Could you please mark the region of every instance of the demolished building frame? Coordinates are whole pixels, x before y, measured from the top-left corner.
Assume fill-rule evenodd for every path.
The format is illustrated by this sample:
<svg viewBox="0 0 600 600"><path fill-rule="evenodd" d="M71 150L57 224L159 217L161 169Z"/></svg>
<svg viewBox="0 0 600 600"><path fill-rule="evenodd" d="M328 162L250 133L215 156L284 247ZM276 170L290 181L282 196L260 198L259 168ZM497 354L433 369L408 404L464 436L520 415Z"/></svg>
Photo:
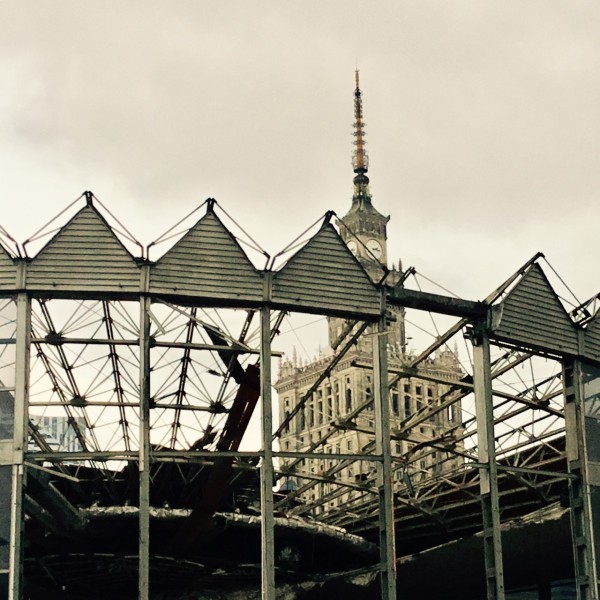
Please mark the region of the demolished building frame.
<svg viewBox="0 0 600 600"><path fill-rule="evenodd" d="M335 469L361 459L373 465L372 476L357 482L352 503L340 510L324 511L319 519L371 538L378 543L381 597L388 600L397 596L397 548L412 534L422 547L440 540L429 531L432 526L451 538L482 529L488 599L504 599L501 522L536 506L556 500L568 484L578 597L598 598L595 535L599 507L600 455L591 440L598 425L595 384L600 368L600 320L593 311L594 298L568 314L549 282L537 254L481 303L408 289L406 279L387 287L384 267L380 283L374 284L343 242L328 213L309 238L298 245L278 270L268 255L264 269L255 268L241 244L219 216L215 200L205 202L206 212L157 261L149 261L147 249L135 258L122 242L122 234L89 191L83 194L84 204L66 224L50 232L50 239L32 259L7 236L0 251L0 295L2 299L4 364L0 390L13 400L10 428L5 422L0 441L0 466L11 470L9 562L9 599L21 599L23 591L25 516L50 529L61 526L27 491L27 473L42 472L66 482L84 479L73 463L104 473L103 492L116 506L123 492L111 490L110 462L136 466L139 541L136 555L139 599L149 599L151 588L151 518L157 508L150 503L157 468L165 464L212 465L206 476L211 492L189 500L192 508L170 542L180 560L206 530L233 475L252 470L260 472L261 579L263 599L276 598L275 514L285 505L291 514L306 515L315 507L293 503L297 489L276 501L272 486L276 476L289 477L296 461L338 461L307 479L303 489L335 480ZM308 452L277 451L275 443L287 420L274 427L271 398L273 342L283 315L290 312L342 317L353 323L325 371L325 378L358 337L365 333L373 338L373 359L363 367L373 369L373 397L330 425L348 428L362 411L373 410L370 446L332 456L323 453L324 439L316 440ZM421 376L419 365L456 335L467 336L473 356L473 371L450 383L450 393L408 418L400 431L389 429L389 387L397 379ZM426 443L433 453L461 453L464 461L456 473L417 482L410 479L411 460L395 461L390 448L394 439L406 439L428 420L469 394L474 398L475 414L462 434ZM408 357L402 369L388 370L386 338L388 307L394 305L458 317L459 321L418 356ZM59 407L78 429L76 418L88 418L88 432L78 431L82 450L66 452L50 448L36 430L31 410L35 404ZM499 377L536 356L545 356L561 365L561 372L512 392L494 387ZM205 390L193 396L186 387L196 377L191 352L209 352L221 365L216 396ZM83 528L99 492L89 493L81 508L59 491L52 499L68 517L64 527ZM97 354L83 355L90 348L101 348L106 360L96 373L107 381L86 395L77 379L77 361L99 361ZM219 325L207 323L197 311L207 307L245 312L240 335L228 336ZM64 300L79 303L63 320L71 325L91 302L98 320L69 328L56 326L50 305ZM256 403L261 407L261 449L243 453L238 447ZM97 437L98 416L102 410L117 411L110 444ZM209 418L195 429L200 438L183 437L185 411ZM178 357L162 379L158 372L175 350ZM540 432L522 427L522 414L531 415ZM248 340L248 327L255 316L260 322L255 338ZM45 389L32 401L31 390L45 380ZM150 439L161 427L166 433L159 440ZM304 409L300 402L288 422ZM162 395L152 385L159 378ZM408 474L398 486L398 473Z"/></svg>

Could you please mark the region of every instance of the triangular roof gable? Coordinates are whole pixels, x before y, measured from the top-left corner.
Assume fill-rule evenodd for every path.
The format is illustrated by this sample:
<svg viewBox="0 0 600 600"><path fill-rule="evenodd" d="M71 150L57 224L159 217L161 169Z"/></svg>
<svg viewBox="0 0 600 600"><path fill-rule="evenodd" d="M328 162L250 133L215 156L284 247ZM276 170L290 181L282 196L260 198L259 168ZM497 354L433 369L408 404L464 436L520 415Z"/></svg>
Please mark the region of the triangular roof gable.
<svg viewBox="0 0 600 600"><path fill-rule="evenodd" d="M32 261L40 260L49 253L55 252L59 246L68 250L72 249L93 248L102 252L106 247L112 252L118 252L122 259L129 261L132 265L136 265L135 260L100 212L90 203L80 209L43 247L36 255Z"/></svg>
<svg viewBox="0 0 600 600"><path fill-rule="evenodd" d="M598 310L590 321L585 329L584 337L585 339L585 356L596 361L600 361L600 310Z"/></svg>
<svg viewBox="0 0 600 600"><path fill-rule="evenodd" d="M14 289L16 285L16 266L11 256L1 243L0 246L0 289Z"/></svg>
<svg viewBox="0 0 600 600"><path fill-rule="evenodd" d="M573 323L557 296L539 264L534 263L502 302L494 307L494 319L493 330L495 335L503 339L539 348L566 354L576 354L578 350L577 332Z"/></svg>
<svg viewBox="0 0 600 600"><path fill-rule="evenodd" d="M331 311L361 315L378 315L381 308L380 294L364 269L350 251L331 223L326 223L319 230L279 271L274 274L272 294L273 301L312 312L318 312L319 307Z"/></svg>
<svg viewBox="0 0 600 600"><path fill-rule="evenodd" d="M88 204L76 213L47 243L34 258L28 267L27 272L28 287L33 289L50 286L54 290L79 288L83 291L130 291L139 290L140 274L135 260L116 235L108 223L92 204Z"/></svg>
<svg viewBox="0 0 600 600"><path fill-rule="evenodd" d="M172 247L163 255L151 269L151 290L156 293L180 293L209 298L220 298L232 301L249 300L255 302L263 299L263 289L262 276L255 268L236 239L213 211L209 209L205 215Z"/></svg>

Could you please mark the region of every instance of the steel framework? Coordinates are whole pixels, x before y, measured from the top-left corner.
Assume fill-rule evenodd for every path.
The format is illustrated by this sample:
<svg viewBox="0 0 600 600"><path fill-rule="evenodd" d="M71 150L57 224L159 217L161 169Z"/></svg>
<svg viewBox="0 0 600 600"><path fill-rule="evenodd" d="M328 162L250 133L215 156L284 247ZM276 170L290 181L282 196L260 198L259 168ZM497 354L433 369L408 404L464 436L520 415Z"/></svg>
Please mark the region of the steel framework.
<svg viewBox="0 0 600 600"><path fill-rule="evenodd" d="M20 599L28 557L23 546L25 520L58 537L85 533L103 509L136 518L138 537L122 570L136 574L139 599L149 599L160 556L184 565L196 546L211 543L216 513L234 484L251 488L253 474L259 473L262 598L274 599L282 559L275 540L275 515L279 512L342 527L378 544L382 599L396 598L396 557L482 529L488 598L504 599L501 523L570 495L576 575L579 598L599 598L595 543L600 462L593 439L599 422L600 319L594 316L596 297L567 311L542 269L543 256L537 254L481 303L409 289L411 271L396 286L387 285L385 276L375 285L338 235L328 212L313 234L291 245L281 266L241 231L236 237L223 221L229 216L211 199L204 204L205 213L191 226L179 224L156 242L132 255L132 237L88 191L72 217L57 229L46 228L21 246L4 234L0 251L0 475L10 473L10 517L5 572L9 572L9 599ZM333 355L324 361L319 379L278 427L274 426L271 391L273 346L286 316L297 312L345 318L349 321ZM322 407L319 417L329 429L305 451L276 449L280 434L314 404L316 390L345 359L373 373L373 390L344 414ZM390 355L385 341L391 305L459 318L421 354ZM444 384L445 393L406 415L398 429L390 426L395 394L412 378ZM432 356L457 340L466 347L462 376L437 375L426 368ZM344 452L329 445L335 431L359 427L370 439L363 447ZM244 451L239 448L256 405L260 406L261 437L256 449ZM425 434L428 424L451 412L459 407L464 420L435 438ZM40 428L44 417L65 419L71 439L48 440ZM274 481L292 476L302 481L301 487L274 498ZM156 510L170 511L179 525L156 535ZM359 463L370 465L353 484L338 476ZM172 238L177 240L157 261L149 260L149 249ZM373 352L362 356L356 350L356 340L367 335L373 338ZM65 570L49 563L43 568L58 586ZM258 269L248 257L253 248L263 255L265 266ZM31 258L25 249L40 238L46 244ZM392 453L393 443L409 441L405 454Z"/></svg>

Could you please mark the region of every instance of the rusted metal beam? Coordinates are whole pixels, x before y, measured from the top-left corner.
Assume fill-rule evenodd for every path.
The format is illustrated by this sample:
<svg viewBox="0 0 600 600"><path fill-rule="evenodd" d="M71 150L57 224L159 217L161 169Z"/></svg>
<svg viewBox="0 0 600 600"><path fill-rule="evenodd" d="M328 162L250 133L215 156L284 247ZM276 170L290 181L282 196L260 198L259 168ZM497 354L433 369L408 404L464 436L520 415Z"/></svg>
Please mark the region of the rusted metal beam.
<svg viewBox="0 0 600 600"><path fill-rule="evenodd" d="M488 309L488 305L483 302L466 300L425 292L407 289L403 287L394 287L388 292L387 301L389 305L411 308L470 319L482 318L486 313Z"/></svg>
<svg viewBox="0 0 600 600"><path fill-rule="evenodd" d="M255 365L250 365L244 370L236 358L234 365L229 364L236 382L240 384L217 445L217 451L214 463L200 497L186 522L180 529L172 541L172 546L179 553L183 552L193 544L201 535L205 535L210 528L214 514L225 490L230 483L234 454L238 449L260 396L260 368ZM224 361L229 357L221 356ZM228 452L225 456L220 452Z"/></svg>

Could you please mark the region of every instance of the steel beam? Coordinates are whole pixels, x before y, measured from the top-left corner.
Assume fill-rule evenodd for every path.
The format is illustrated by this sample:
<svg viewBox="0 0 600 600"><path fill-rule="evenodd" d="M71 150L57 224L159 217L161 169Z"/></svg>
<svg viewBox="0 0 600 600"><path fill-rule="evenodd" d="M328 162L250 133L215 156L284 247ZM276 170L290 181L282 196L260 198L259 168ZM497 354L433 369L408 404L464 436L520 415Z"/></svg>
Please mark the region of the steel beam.
<svg viewBox="0 0 600 600"><path fill-rule="evenodd" d="M466 318L480 318L485 316L488 308L486 304L482 302L476 302L425 292L407 289L403 287L395 287L390 290L387 300L389 305L411 308Z"/></svg>
<svg viewBox="0 0 600 600"><path fill-rule="evenodd" d="M261 575L263 600L275 600L275 560L274 547L273 482L274 473L273 464L273 424L271 391L272 385L271 376L271 349L270 310L266 307L261 309L261 328L260 379L262 416L261 421L262 445L261 469Z"/></svg>
<svg viewBox="0 0 600 600"><path fill-rule="evenodd" d="M13 443L11 506L9 552L9 600L21 600L22 596L23 566L23 529L24 509L23 505L25 478L25 454L27 450L28 432L28 412L31 330L31 300L25 292L17 295L15 378Z"/></svg>
<svg viewBox="0 0 600 600"><path fill-rule="evenodd" d="M146 296L140 299L140 405L139 428L139 564L138 592L140 600L148 600L149 596L150 578L149 530L150 522L150 437L149 433L150 423L150 298Z"/></svg>
<svg viewBox="0 0 600 600"><path fill-rule="evenodd" d="M600 456L595 448L597 441L589 444L588 435L595 434L596 439L600 428L594 401L590 402L590 411L586 410L586 395L584 381L586 377L585 366L578 360L564 361L563 368L565 403L565 415L567 450L567 460L569 473L574 476L569 482L572 536L577 595L578 600L598 600L600 595L598 587L597 556L594 534L600 519L599 501L600 491ZM593 368L596 373L596 389L600 372L597 368Z"/></svg>
<svg viewBox="0 0 600 600"><path fill-rule="evenodd" d="M504 588L503 565L500 525L498 482L498 469L495 448L493 404L489 338L485 323L479 322L471 333L473 349L474 373L473 377L477 426L478 459L481 466L479 470L482 513L487 595L487 600L505 600Z"/></svg>
<svg viewBox="0 0 600 600"><path fill-rule="evenodd" d="M390 409L387 366L387 323L383 317L377 327L377 333L373 338L374 415L375 419L375 444L376 454L381 456L381 462L377 464L377 475L376 486L378 491L379 509L379 532L380 554L381 584L381 600L396 600L396 568L394 511L393 476L390 429Z"/></svg>

